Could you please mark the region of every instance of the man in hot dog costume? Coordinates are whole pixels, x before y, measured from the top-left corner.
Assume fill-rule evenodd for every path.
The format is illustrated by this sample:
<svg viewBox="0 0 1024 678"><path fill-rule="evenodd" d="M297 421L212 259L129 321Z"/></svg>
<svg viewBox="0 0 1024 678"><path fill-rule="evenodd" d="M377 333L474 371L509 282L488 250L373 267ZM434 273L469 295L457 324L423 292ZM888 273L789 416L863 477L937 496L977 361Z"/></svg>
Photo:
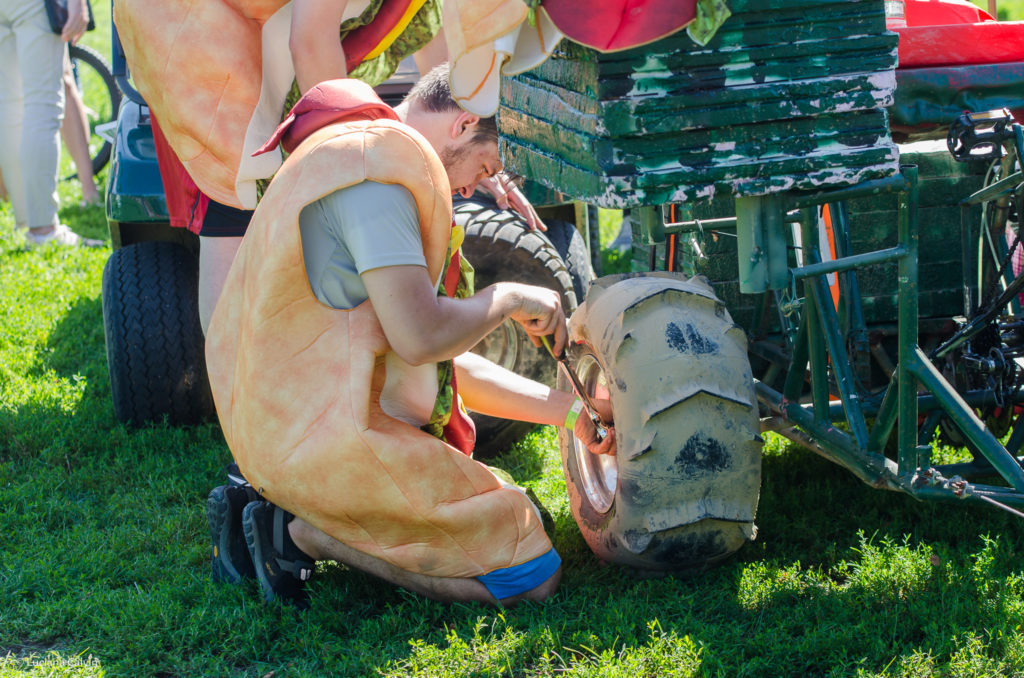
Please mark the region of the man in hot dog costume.
<svg viewBox="0 0 1024 678"><path fill-rule="evenodd" d="M214 566L232 579L256 572L267 600L278 597L303 604L305 581L317 560L334 559L434 599L513 603L522 598L543 599L556 590L561 563L542 527L538 511L522 491L470 457L474 432L459 402L484 413L546 424L569 425L596 453L614 453L614 435L601 439L573 396L511 374L467 350L508 317L520 322L532 337L553 336L556 353L565 347L566 327L557 292L513 283L498 283L468 297L461 293L458 235L452 233L451 193L472 191L478 181L501 170L494 121L460 110L451 97L444 65L425 76L402 105L392 111L362 82L335 79L315 86L298 103L265 148L281 146L290 153L259 204L211 320L206 346L211 384L224 435L251 488L221 487L211 493L207 509L214 546ZM258 497L237 514L246 492Z"/></svg>
<svg viewBox="0 0 1024 678"><path fill-rule="evenodd" d="M421 73L446 59L445 35L440 32L443 0L113 0L113 17L135 85L153 112L153 131L172 226L187 228L200 237L199 316L204 329L257 202L259 182L269 179L283 160L277 149L255 157L252 152L269 137L290 105L315 82L351 76L375 86L388 78L406 55L414 55ZM491 42L495 36L518 35L528 12L521 0L446 0L456 48L461 52L467 43L462 29ZM496 107L497 72L463 67L457 79L464 104ZM544 228L526 198L507 182L487 181L500 205L510 204L522 212L532 228ZM535 40L523 39L518 50L531 56L521 67L539 64L558 40L549 40L541 52ZM467 65L477 60L477 54L461 61Z"/></svg>
<svg viewBox="0 0 1024 678"><path fill-rule="evenodd" d="M205 327L228 269L256 205L259 181L270 178L282 160L278 150L253 158L253 151L269 137L296 98L317 82L331 78L354 77L375 85L389 77L403 58L428 46L425 63L435 64L445 60L443 37L433 41L441 23L441 0L114 0L113 16L135 84L158 121L154 133L173 226L185 227L200 235L200 317Z"/></svg>

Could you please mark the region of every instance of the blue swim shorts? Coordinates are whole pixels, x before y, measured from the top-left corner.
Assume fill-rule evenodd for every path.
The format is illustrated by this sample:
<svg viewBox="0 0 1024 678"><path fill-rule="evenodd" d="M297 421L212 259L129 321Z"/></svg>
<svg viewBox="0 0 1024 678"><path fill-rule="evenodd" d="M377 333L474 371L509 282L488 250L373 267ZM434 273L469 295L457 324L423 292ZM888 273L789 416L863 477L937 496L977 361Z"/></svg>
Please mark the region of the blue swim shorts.
<svg viewBox="0 0 1024 678"><path fill-rule="evenodd" d="M554 547L546 553L534 559L516 566L496 570L475 578L484 585L495 599L500 600L521 594L531 590L540 585L554 574L561 564L561 560Z"/></svg>

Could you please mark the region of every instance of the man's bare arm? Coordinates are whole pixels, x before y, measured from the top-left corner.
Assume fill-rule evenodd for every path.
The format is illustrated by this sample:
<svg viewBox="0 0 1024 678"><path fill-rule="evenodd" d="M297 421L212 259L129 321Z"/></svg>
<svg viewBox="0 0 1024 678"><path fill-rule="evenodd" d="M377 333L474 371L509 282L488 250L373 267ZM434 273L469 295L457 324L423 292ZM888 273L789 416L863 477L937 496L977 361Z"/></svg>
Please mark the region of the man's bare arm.
<svg viewBox="0 0 1024 678"><path fill-rule="evenodd" d="M455 363L460 394L467 408L485 415L540 424L561 426L565 423L569 409L576 399L575 394L556 390L507 370L476 354L467 353L455 358ZM616 441L613 427L601 438L588 416L580 415L573 428L575 436L583 442L592 453L614 455L616 451ZM596 403L603 421L613 422L610 401L597 398Z"/></svg>
<svg viewBox="0 0 1024 678"><path fill-rule="evenodd" d="M559 294L551 290L515 283L495 283L467 299L454 299L437 296L425 267L406 265L372 269L361 274L365 288L386 336L394 351L405 361L415 365L450 359L467 351L508 317L519 322L538 345L542 336L554 335L556 351L561 351L566 344L567 331Z"/></svg>
<svg viewBox="0 0 1024 678"><path fill-rule="evenodd" d="M346 58L340 40L339 29L348 0L293 0L289 45L294 65L299 90L303 93L322 81L347 77Z"/></svg>

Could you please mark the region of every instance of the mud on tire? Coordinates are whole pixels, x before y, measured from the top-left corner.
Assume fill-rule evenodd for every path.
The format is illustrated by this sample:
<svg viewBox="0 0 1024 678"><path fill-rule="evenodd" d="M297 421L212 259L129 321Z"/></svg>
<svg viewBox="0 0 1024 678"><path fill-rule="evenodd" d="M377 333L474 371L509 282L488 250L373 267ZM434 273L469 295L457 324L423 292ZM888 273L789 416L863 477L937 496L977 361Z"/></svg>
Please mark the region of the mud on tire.
<svg viewBox="0 0 1024 678"><path fill-rule="evenodd" d="M758 413L744 335L704 280L657 273L638 276L629 274L599 278L570 322L570 358L589 392L611 400L618 446L616 457L592 456L567 430L560 429L559 438L572 512L586 541L599 558L651 573L698 569L721 561L757 535L754 520L760 492L761 444ZM560 374L558 387L569 390L568 381Z"/></svg>

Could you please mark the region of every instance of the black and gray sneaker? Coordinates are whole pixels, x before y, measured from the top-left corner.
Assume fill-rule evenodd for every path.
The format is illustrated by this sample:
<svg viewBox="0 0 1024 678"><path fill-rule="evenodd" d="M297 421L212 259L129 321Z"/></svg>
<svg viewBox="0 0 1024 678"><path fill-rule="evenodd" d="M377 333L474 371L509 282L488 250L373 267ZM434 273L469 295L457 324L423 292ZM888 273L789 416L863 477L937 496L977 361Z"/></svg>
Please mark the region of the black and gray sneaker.
<svg viewBox="0 0 1024 678"><path fill-rule="evenodd" d="M252 487L242 473L237 463L236 462L232 462L225 466L225 472L229 486ZM257 496L254 491L254 496Z"/></svg>
<svg viewBox="0 0 1024 678"><path fill-rule="evenodd" d="M211 570L212 579L216 582L239 583L245 578L252 578L256 576L242 529L242 512L246 505L259 498L251 487L229 485L214 488L207 498L206 511L212 547Z"/></svg>
<svg viewBox="0 0 1024 678"><path fill-rule="evenodd" d="M304 584L312 575L315 565L312 559L295 545L288 533L287 526L293 518L291 514L267 501L250 502L244 509L242 516L242 526L248 548L266 602L279 598L302 610L309 609L308 593Z"/></svg>

